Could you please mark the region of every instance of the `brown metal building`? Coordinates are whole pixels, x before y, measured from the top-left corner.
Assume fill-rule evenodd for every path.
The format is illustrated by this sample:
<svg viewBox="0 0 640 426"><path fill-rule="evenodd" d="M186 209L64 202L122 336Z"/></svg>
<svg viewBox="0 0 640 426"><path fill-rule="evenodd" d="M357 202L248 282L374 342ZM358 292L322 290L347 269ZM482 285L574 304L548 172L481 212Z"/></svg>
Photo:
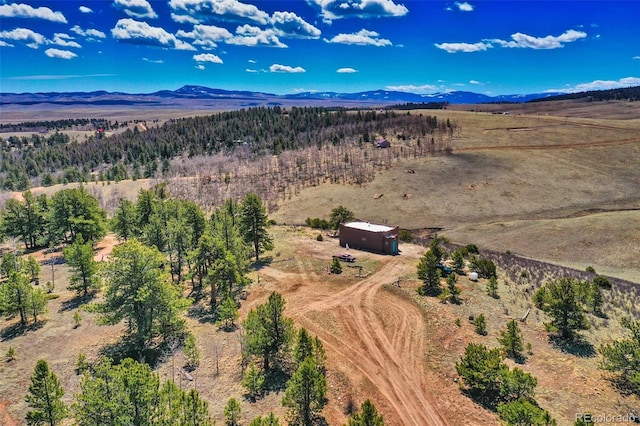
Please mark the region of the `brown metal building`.
<svg viewBox="0 0 640 426"><path fill-rule="evenodd" d="M399 227L393 227L382 225L373 224L368 222L356 221L340 225L340 245L344 247L348 244L350 248L365 250L385 254L398 254L398 237Z"/></svg>

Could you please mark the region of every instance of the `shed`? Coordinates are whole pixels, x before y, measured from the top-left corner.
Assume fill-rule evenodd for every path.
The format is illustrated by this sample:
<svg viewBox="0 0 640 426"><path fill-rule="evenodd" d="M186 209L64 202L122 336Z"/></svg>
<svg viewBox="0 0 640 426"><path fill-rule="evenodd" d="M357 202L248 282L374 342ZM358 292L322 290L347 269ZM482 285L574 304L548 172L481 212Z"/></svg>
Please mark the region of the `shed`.
<svg viewBox="0 0 640 426"><path fill-rule="evenodd" d="M388 140L384 139L380 139L376 141L376 147L379 148L389 148L391 147L391 143Z"/></svg>
<svg viewBox="0 0 640 426"><path fill-rule="evenodd" d="M348 244L349 247L378 253L395 255L399 253L398 242L398 238L399 226L394 227L383 225L373 224L369 222L359 221L354 221L340 225L340 245L344 247Z"/></svg>

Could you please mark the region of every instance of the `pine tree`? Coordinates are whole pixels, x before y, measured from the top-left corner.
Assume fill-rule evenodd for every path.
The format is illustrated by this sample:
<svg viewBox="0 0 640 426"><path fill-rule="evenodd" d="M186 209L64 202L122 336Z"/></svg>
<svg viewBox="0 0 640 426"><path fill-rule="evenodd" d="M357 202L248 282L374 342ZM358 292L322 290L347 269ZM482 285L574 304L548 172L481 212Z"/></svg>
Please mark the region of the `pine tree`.
<svg viewBox="0 0 640 426"><path fill-rule="evenodd" d="M300 328L297 335L294 348L293 354L293 358L296 368L307 358L313 356L313 342L310 335L305 328Z"/></svg>
<svg viewBox="0 0 640 426"><path fill-rule="evenodd" d="M72 273L68 290L75 290L77 294L85 296L90 292L99 288L100 283L97 274L98 267L97 263L94 259L93 244L91 241L85 243L81 235L79 236L74 243L65 248L63 252L65 260L71 269Z"/></svg>
<svg viewBox="0 0 640 426"><path fill-rule="evenodd" d="M66 416L67 411L66 407L62 401L64 391L56 375L50 370L47 362L41 359L36 364L33 375L31 377L31 384L25 399L30 409L27 413L26 418L28 425L45 425L53 426L59 424Z"/></svg>
<svg viewBox="0 0 640 426"><path fill-rule="evenodd" d="M545 324L550 331L557 331L562 339L574 339L578 330L585 330L589 328L589 324L581 306L580 302L582 295L580 290L582 283L572 278L561 278L547 284L539 289L534 297L537 306L546 312L551 316L551 322Z"/></svg>
<svg viewBox="0 0 640 426"><path fill-rule="evenodd" d="M456 272L460 273L463 271L464 267L464 257L463 253L459 250L457 250L452 253L453 268Z"/></svg>
<svg viewBox="0 0 640 426"><path fill-rule="evenodd" d="M476 333L480 334L481 335L486 335L487 333L487 328L486 330L487 324L486 319L484 315L485 314L480 314L474 319L473 324L474 324Z"/></svg>
<svg viewBox="0 0 640 426"><path fill-rule="evenodd" d="M502 346L507 357L516 360L522 359L523 341L523 336L517 324L516 320L510 320L506 326L506 330L500 331L500 336L497 340Z"/></svg>
<svg viewBox="0 0 640 426"><path fill-rule="evenodd" d="M121 198L118 203L118 207L116 210L110 223L111 228L118 238L125 241L136 236L140 236L140 229L137 225L137 214L134 203L126 199Z"/></svg>
<svg viewBox="0 0 640 426"><path fill-rule="evenodd" d="M243 380L242 384L247 390L250 398L255 399L262 394L264 387L265 378L261 371L257 368L255 364L252 362L245 371L243 376Z"/></svg>
<svg viewBox="0 0 640 426"><path fill-rule="evenodd" d="M267 231L268 224L266 211L260 198L255 194L248 194L244 199L242 203L242 211L240 217L240 228L244 238L247 243L252 245L255 257L255 261L259 262L259 254L265 251L273 249L273 243L271 238Z"/></svg>
<svg viewBox="0 0 640 426"><path fill-rule="evenodd" d="M377 409L369 399L366 399L363 403L359 412L353 413L348 420L348 426L384 426L384 419L382 415L378 413Z"/></svg>
<svg viewBox="0 0 640 426"><path fill-rule="evenodd" d="M428 251L420 260L417 267L418 277L424 284L421 288L424 294L431 295L439 293L440 289L440 272L437 266L438 260L432 251Z"/></svg>
<svg viewBox="0 0 640 426"><path fill-rule="evenodd" d="M312 422L319 416L322 409L326 403L326 380L323 374L319 372L312 358L307 358L298 368L287 384L285 395L282 401L283 405L289 409L289 415L291 420L290 424L304 426L313 424Z"/></svg>
<svg viewBox="0 0 640 426"><path fill-rule="evenodd" d="M499 297L497 292L498 286L497 278L495 277L491 277L487 282L486 289L489 296L497 299Z"/></svg>
<svg viewBox="0 0 640 426"><path fill-rule="evenodd" d="M241 412L241 407L239 402L234 398L230 398L227 403L224 409L225 421L225 426L238 426Z"/></svg>
<svg viewBox="0 0 640 426"><path fill-rule="evenodd" d="M446 279L448 296L450 302L456 304L460 302L459 296L461 292L460 288L456 285L457 283L457 278L455 274L449 274Z"/></svg>
<svg viewBox="0 0 640 426"><path fill-rule="evenodd" d="M239 316L237 302L231 297L227 297L223 302L218 308L217 312L218 316L218 324L222 326L226 329L228 329L234 325L235 320L237 320Z"/></svg>
<svg viewBox="0 0 640 426"><path fill-rule="evenodd" d="M190 371L195 370L199 366L200 362L200 351L196 344L195 336L190 332L185 339L184 348L184 353L186 360L186 368Z"/></svg>
<svg viewBox="0 0 640 426"><path fill-rule="evenodd" d="M0 312L8 317L12 317L16 315L20 315L20 324L23 326L27 324L31 305L32 307L32 294L34 290L29 281L29 276L17 271L12 271L7 282L0 286Z"/></svg>

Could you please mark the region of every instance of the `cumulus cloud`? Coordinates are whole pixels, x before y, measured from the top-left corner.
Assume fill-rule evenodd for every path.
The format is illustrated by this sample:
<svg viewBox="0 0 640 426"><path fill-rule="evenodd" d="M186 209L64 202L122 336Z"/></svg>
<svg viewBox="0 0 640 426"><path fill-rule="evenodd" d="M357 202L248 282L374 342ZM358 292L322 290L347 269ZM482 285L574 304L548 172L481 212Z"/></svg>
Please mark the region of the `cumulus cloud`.
<svg viewBox="0 0 640 426"><path fill-rule="evenodd" d="M273 73L305 73L306 71L305 69L299 66L293 67L285 65L278 64L274 64L269 67L269 71Z"/></svg>
<svg viewBox="0 0 640 426"><path fill-rule="evenodd" d="M68 47L81 48L80 44L74 41L74 38L64 33L55 33L53 39L48 42L50 44L54 44L59 46Z"/></svg>
<svg viewBox="0 0 640 426"><path fill-rule="evenodd" d="M355 69L350 67L343 67L345 68L340 68L335 71L338 73L355 73L359 72Z"/></svg>
<svg viewBox="0 0 640 426"><path fill-rule="evenodd" d="M75 24L70 30L78 35L92 39L99 38L101 39L106 38L106 34L103 32L96 29L83 29L79 26Z"/></svg>
<svg viewBox="0 0 640 426"><path fill-rule="evenodd" d="M6 4L0 5L0 17L17 18L31 18L48 20L54 22L67 23L65 16L60 12L55 12L47 7L43 7L33 8L31 5L13 3L9 5Z"/></svg>
<svg viewBox="0 0 640 426"><path fill-rule="evenodd" d="M511 40L493 39L486 39L480 42L474 43L436 43L435 46L450 53L464 52L465 53L483 51L493 47L514 48L545 49L555 49L564 47L565 44L577 41L588 36L585 32L573 30L568 30L558 36L553 36L537 37L518 32L511 35Z"/></svg>
<svg viewBox="0 0 640 426"><path fill-rule="evenodd" d="M507 41L496 39L488 40L491 42L497 44L502 47L517 48L546 49L563 48L565 43L570 43L586 37L587 35L585 32L573 30L568 30L558 36L553 36L549 35L544 37L536 37L525 34L519 32L511 35L511 40Z"/></svg>
<svg viewBox="0 0 640 426"><path fill-rule="evenodd" d="M319 38L321 34L320 30L292 12L285 12L275 11L271 18L271 22L279 36L310 39L315 39Z"/></svg>
<svg viewBox="0 0 640 426"><path fill-rule="evenodd" d="M66 59L71 59L77 57L77 56L74 52L63 50L52 48L50 48L45 51L45 54L49 57L53 58Z"/></svg>
<svg viewBox="0 0 640 426"><path fill-rule="evenodd" d="M142 19L147 18L154 19L158 17L158 16L151 6L147 0L114 0L114 7L119 10L121 10L128 16L135 18Z"/></svg>
<svg viewBox="0 0 640 426"><path fill-rule="evenodd" d="M201 70L205 70L205 66L201 64L197 64L199 65L195 66L195 68Z"/></svg>
<svg viewBox="0 0 640 426"><path fill-rule="evenodd" d="M119 41L134 44L138 44L154 46L166 48L172 48L178 50L196 50L192 45L176 38L176 36L159 27L153 27L145 22L140 22L129 18L125 18L118 21L116 25L111 31L113 37Z"/></svg>
<svg viewBox="0 0 640 426"><path fill-rule="evenodd" d="M280 41L274 29L261 29L261 28L249 25L244 25L238 27L234 36L225 40L227 44L247 46L266 46L282 48L289 47Z"/></svg>
<svg viewBox="0 0 640 426"><path fill-rule="evenodd" d="M407 92L421 94L432 93L438 90L438 86L427 84L422 85L390 85L385 87L386 90L393 91Z"/></svg>
<svg viewBox="0 0 640 426"><path fill-rule="evenodd" d="M201 54L195 55L194 54L193 59L198 62L208 62L222 64L223 60L219 57L218 56L213 54L208 53L206 54Z"/></svg>
<svg viewBox="0 0 640 426"><path fill-rule="evenodd" d="M597 80L586 83L582 83L572 87L561 89L552 89L546 91L548 92L564 92L569 93L589 91L614 89L627 87L631 87L640 85L640 77L626 77L618 80Z"/></svg>
<svg viewBox="0 0 640 426"><path fill-rule="evenodd" d="M226 29L221 27L205 25L195 25L192 31L188 32L180 30L176 33L177 37L194 39L193 44L200 46L205 49L212 49L216 47L218 42L231 38L233 35Z"/></svg>
<svg viewBox="0 0 640 426"><path fill-rule="evenodd" d="M474 6L473 6L467 2L455 2L454 4L455 8L456 8L460 11L466 12L470 12L474 10Z"/></svg>
<svg viewBox="0 0 640 426"><path fill-rule="evenodd" d="M79 11L82 13L93 13L93 10L90 8L82 5L82 6L79 7Z"/></svg>
<svg viewBox="0 0 640 426"><path fill-rule="evenodd" d="M265 12L253 5L242 3L236 0L170 0L169 5L173 11L172 18L178 22L184 22L187 18L190 22L201 23L206 23L215 20L219 20L235 22L251 21L258 24L265 25L269 23L269 15Z"/></svg>
<svg viewBox="0 0 640 426"><path fill-rule="evenodd" d="M0 40L0 47L15 47L14 45L9 43L2 40Z"/></svg>
<svg viewBox="0 0 640 426"><path fill-rule="evenodd" d="M407 15L408 10L404 5L395 3L391 0L307 0L307 2L315 6L319 9L324 21L329 22L339 19L352 17L363 18L386 17L395 17Z"/></svg>
<svg viewBox="0 0 640 426"><path fill-rule="evenodd" d="M35 32L29 29L23 28L16 28L9 31L0 31L0 39L3 39L24 42L29 48L36 49L47 42L47 39L41 34Z"/></svg>
<svg viewBox="0 0 640 426"><path fill-rule="evenodd" d="M365 46L366 45L379 47L392 46L391 40L379 38L379 34L377 32L363 29L358 32L350 34L339 34L331 39L323 39L328 43L348 44Z"/></svg>

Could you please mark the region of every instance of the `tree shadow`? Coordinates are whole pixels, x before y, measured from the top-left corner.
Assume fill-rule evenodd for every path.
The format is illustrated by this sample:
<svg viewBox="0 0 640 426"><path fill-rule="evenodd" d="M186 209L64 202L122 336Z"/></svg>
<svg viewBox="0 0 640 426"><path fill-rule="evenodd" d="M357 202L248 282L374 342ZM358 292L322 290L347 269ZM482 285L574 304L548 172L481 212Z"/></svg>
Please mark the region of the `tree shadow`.
<svg viewBox="0 0 640 426"><path fill-rule="evenodd" d="M266 256L262 258L261 258L257 261L252 262L250 265L251 268L257 271L259 271L263 268L270 265L274 262L273 256Z"/></svg>
<svg viewBox="0 0 640 426"><path fill-rule="evenodd" d="M200 303L194 303L188 310L186 315L190 318L197 319L201 323L214 324L218 321L217 311L211 308L209 304L204 302Z"/></svg>
<svg viewBox="0 0 640 426"><path fill-rule="evenodd" d="M621 375L616 374L608 377L608 379L614 389L624 396L631 396L633 395L640 396L640 388L632 383L631 383Z"/></svg>
<svg viewBox="0 0 640 426"><path fill-rule="evenodd" d="M271 369L265 376L264 388L265 392L278 392L282 391L286 389L286 385L291 376L280 366Z"/></svg>
<svg viewBox="0 0 640 426"><path fill-rule="evenodd" d="M163 353L162 349L162 345L155 347L145 348L139 349L131 337L125 336L115 343L109 344L103 347L99 352L100 356L105 356L113 360L113 364L119 364L123 359L130 358L141 363L145 363L154 368L162 358Z"/></svg>
<svg viewBox="0 0 640 426"><path fill-rule="evenodd" d="M19 323L13 324L4 328L0 332L0 341L8 341L25 334L28 332L35 331L43 327L46 322L45 320L39 320L39 321L25 325L24 326Z"/></svg>
<svg viewBox="0 0 640 426"><path fill-rule="evenodd" d="M549 340L552 345L563 352L569 354L583 358L595 357L596 353L595 347L582 336L577 336L572 339L564 339L560 336L553 334L549 336Z"/></svg>
<svg viewBox="0 0 640 426"><path fill-rule="evenodd" d="M89 293L86 295L78 295L69 300L62 302L61 306L58 311L59 313L76 309L85 304L89 303L95 297L95 293Z"/></svg>

